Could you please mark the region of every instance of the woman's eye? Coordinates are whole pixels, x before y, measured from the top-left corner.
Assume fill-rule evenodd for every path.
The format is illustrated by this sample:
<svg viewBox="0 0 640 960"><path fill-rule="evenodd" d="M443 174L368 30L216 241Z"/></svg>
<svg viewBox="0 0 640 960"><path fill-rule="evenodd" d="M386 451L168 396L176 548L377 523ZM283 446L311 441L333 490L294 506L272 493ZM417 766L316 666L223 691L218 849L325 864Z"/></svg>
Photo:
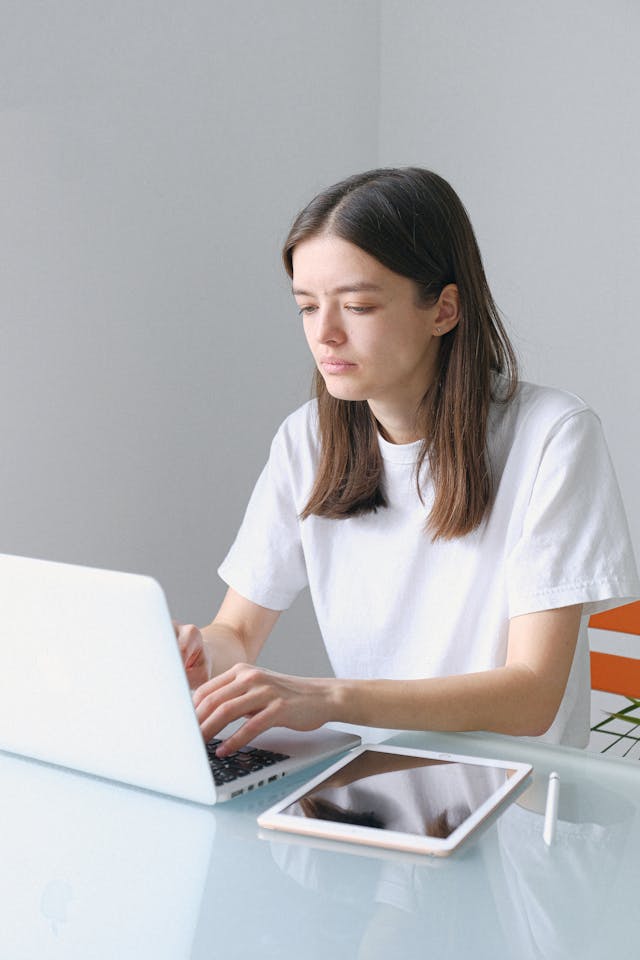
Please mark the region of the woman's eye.
<svg viewBox="0 0 640 960"><path fill-rule="evenodd" d="M343 308L348 311L359 315L371 312L375 309L371 306L365 306L348 304ZM317 311L318 309L317 305L305 305L298 308L298 315L304 317L305 315L309 315Z"/></svg>

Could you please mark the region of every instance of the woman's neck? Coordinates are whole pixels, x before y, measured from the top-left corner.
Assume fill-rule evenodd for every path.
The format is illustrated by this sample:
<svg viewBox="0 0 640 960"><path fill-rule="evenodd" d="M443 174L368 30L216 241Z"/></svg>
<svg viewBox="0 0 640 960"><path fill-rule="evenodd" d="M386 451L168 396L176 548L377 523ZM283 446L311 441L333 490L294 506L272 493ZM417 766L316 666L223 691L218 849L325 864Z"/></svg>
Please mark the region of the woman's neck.
<svg viewBox="0 0 640 960"><path fill-rule="evenodd" d="M423 439L422 433L417 426L415 418L411 420L403 418L394 418L386 417L383 421L376 412L372 411L374 414L380 434L388 442L394 444L408 444Z"/></svg>

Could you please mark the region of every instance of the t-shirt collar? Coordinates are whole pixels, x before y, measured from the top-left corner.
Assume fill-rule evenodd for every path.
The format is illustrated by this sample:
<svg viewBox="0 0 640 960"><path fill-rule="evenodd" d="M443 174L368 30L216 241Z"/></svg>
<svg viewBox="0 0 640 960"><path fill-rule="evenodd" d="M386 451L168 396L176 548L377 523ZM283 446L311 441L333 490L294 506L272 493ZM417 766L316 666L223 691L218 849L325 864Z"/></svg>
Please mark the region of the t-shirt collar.
<svg viewBox="0 0 640 960"><path fill-rule="evenodd" d="M395 444L388 441L378 433L378 441L381 455L384 461L397 463L414 464L417 462L422 444L423 440L418 440L410 443L402 444Z"/></svg>

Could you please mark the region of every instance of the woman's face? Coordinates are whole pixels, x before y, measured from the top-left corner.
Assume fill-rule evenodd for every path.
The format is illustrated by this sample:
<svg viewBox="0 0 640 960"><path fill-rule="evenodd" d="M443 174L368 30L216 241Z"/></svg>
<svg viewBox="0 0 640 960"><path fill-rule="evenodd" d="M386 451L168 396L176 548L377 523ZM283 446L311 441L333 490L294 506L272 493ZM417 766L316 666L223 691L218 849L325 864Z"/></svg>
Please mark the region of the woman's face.
<svg viewBox="0 0 640 960"><path fill-rule="evenodd" d="M375 416L385 425L385 414L395 417L413 416L435 373L439 342L435 324L443 319L441 302L429 307L416 307L417 286L413 281L390 270L355 245L331 235L320 235L299 243L293 250L293 292L302 315L307 341L330 394L339 399L368 401Z"/></svg>

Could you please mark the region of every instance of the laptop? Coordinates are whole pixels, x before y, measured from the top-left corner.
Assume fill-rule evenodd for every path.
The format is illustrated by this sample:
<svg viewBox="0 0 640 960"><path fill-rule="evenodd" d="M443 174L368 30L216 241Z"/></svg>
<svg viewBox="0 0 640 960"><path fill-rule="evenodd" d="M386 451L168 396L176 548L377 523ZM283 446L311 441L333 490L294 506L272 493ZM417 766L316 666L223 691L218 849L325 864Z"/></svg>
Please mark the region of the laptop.
<svg viewBox="0 0 640 960"><path fill-rule="evenodd" d="M152 577L0 554L0 749L153 791L209 805L228 800L359 745L360 737L326 727L308 734L274 727L220 765L215 756L215 745L206 745L200 732L164 592Z"/></svg>

